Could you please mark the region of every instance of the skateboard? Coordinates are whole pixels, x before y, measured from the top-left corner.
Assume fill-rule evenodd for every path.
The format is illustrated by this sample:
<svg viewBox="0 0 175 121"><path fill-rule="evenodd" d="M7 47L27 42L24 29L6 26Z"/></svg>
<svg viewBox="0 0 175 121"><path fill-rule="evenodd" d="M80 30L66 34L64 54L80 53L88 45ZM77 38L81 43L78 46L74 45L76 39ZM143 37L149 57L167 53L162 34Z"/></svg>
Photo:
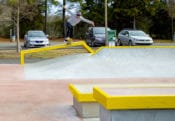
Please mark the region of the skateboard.
<svg viewBox="0 0 175 121"><path fill-rule="evenodd" d="M72 38L69 38L67 41L67 43L68 45L72 43Z"/></svg>

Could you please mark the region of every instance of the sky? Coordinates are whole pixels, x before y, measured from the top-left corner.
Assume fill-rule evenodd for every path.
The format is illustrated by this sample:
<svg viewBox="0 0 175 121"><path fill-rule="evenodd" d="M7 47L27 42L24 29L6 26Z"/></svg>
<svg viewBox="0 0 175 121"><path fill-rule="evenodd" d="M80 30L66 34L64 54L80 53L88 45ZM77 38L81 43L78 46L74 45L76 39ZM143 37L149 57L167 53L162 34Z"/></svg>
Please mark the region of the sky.
<svg viewBox="0 0 175 121"><path fill-rule="evenodd" d="M49 14L52 15L62 15L62 8L63 0L56 0L58 1L62 4L61 5L53 6L55 5L50 5L49 7L50 9ZM66 5L66 7L72 11L73 12L75 12L79 10L80 9L80 5L79 2L68 2L67 0Z"/></svg>

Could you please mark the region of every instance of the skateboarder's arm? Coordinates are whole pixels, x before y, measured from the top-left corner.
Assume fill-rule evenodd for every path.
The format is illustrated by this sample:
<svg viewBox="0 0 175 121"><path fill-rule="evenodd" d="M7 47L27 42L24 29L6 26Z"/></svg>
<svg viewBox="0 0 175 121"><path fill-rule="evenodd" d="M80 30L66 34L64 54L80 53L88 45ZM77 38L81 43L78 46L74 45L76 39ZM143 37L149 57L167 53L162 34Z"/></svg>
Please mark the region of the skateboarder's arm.
<svg viewBox="0 0 175 121"><path fill-rule="evenodd" d="M72 15L74 14L70 11L70 10L65 7L67 6L63 6L63 7L66 11Z"/></svg>
<svg viewBox="0 0 175 121"><path fill-rule="evenodd" d="M85 22L94 26L95 26L93 21L87 19L82 16L81 15L80 19Z"/></svg>

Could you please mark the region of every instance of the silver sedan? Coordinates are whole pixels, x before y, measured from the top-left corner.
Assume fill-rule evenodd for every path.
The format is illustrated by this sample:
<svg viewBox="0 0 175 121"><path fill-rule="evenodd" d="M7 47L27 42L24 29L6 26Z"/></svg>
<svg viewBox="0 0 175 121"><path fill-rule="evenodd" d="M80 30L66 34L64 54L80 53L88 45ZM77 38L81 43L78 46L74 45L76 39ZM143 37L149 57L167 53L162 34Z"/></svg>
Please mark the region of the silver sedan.
<svg viewBox="0 0 175 121"><path fill-rule="evenodd" d="M29 47L45 46L49 45L49 40L43 31L37 30L32 30L28 31L25 35L24 40L24 47L28 48Z"/></svg>
<svg viewBox="0 0 175 121"><path fill-rule="evenodd" d="M119 32L118 37L118 45L130 45L128 46L137 45L152 45L153 43L153 39L147 34L141 30L121 30L123 31Z"/></svg>

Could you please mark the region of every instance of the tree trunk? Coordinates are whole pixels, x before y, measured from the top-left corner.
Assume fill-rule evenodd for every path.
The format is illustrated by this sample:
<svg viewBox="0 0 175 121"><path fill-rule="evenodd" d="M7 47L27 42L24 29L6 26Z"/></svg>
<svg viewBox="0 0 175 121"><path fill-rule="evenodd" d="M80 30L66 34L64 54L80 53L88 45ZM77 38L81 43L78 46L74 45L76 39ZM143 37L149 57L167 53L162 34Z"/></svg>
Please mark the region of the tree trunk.
<svg viewBox="0 0 175 121"><path fill-rule="evenodd" d="M47 33L47 0L45 0L45 18L44 31L46 35Z"/></svg>
<svg viewBox="0 0 175 121"><path fill-rule="evenodd" d="M16 25L17 29L17 52L20 52L21 47L20 46L19 33L19 20L20 8L20 4L18 0L17 14L17 27Z"/></svg>
<svg viewBox="0 0 175 121"><path fill-rule="evenodd" d="M134 15L133 20L133 29L136 29L136 19Z"/></svg>
<svg viewBox="0 0 175 121"><path fill-rule="evenodd" d="M66 37L66 26L65 13L65 9L63 9L63 15L62 13L63 23L63 37ZM63 0L63 6L67 5L66 4L66 0Z"/></svg>
<svg viewBox="0 0 175 121"><path fill-rule="evenodd" d="M174 38L174 26L173 17L173 15L171 19L173 20L171 20L172 22L171 21L172 27L172 41L175 41Z"/></svg>
<svg viewBox="0 0 175 121"><path fill-rule="evenodd" d="M105 0L105 34L106 42L105 42L107 46L109 45L108 40L108 35L107 31L108 23L108 15L107 4L107 0Z"/></svg>

